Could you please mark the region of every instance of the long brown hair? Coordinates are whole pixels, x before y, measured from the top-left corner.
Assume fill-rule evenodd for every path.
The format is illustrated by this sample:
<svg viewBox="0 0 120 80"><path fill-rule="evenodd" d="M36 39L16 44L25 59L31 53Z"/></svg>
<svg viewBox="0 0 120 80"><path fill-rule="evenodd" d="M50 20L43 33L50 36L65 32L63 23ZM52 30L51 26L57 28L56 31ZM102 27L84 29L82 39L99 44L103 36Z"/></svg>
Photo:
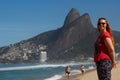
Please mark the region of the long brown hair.
<svg viewBox="0 0 120 80"><path fill-rule="evenodd" d="M112 32L112 28L111 28L109 23L108 22L106 18L102 17L98 19L98 23L100 20L105 20L107 25L106 28L107 32L109 32L110 36L111 34L113 46L115 44L114 37ZM98 30L99 30L99 29L98 28Z"/></svg>

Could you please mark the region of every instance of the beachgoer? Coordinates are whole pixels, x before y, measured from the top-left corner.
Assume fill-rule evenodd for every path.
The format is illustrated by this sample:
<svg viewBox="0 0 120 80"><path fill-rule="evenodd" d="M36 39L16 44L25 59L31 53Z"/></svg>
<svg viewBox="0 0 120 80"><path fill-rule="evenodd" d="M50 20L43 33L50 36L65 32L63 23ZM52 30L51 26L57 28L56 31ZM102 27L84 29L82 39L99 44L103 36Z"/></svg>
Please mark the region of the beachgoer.
<svg viewBox="0 0 120 80"><path fill-rule="evenodd" d="M65 74L69 80L70 77L70 73L71 69L70 66L67 66L65 70Z"/></svg>
<svg viewBox="0 0 120 80"><path fill-rule="evenodd" d="M101 18L98 19L97 28L100 34L95 43L95 47L94 60L96 63L97 69L98 79L101 80L111 80L111 73L112 67L116 67L115 53L114 46L114 42L115 44L114 39L112 32L112 30L110 26L110 25L106 19L106 18L101 17Z"/></svg>
<svg viewBox="0 0 120 80"><path fill-rule="evenodd" d="M84 65L81 65L80 68L82 74L84 74L85 70L85 69Z"/></svg>

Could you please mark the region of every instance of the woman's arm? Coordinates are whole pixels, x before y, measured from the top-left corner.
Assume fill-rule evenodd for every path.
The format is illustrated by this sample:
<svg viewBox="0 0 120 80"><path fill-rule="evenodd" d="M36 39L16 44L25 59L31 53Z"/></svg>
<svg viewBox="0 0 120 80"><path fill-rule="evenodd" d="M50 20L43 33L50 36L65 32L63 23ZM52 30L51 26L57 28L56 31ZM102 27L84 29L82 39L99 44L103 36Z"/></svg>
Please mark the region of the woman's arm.
<svg viewBox="0 0 120 80"><path fill-rule="evenodd" d="M110 58L111 58L113 65L113 67L116 67L116 63L115 54L114 45L113 47L112 40L108 37L106 38L105 39L105 44L108 50Z"/></svg>

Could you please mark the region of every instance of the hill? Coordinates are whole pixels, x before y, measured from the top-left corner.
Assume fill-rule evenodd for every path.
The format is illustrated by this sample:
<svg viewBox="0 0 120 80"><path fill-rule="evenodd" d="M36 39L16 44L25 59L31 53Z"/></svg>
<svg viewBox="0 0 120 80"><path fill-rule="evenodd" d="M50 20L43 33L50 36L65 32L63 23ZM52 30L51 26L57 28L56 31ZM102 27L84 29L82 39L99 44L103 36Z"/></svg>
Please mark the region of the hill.
<svg viewBox="0 0 120 80"><path fill-rule="evenodd" d="M74 8L72 8L66 17L64 22L63 26L55 30L51 30L40 34L36 36L26 40L24 40L18 43L9 45L10 46L5 46L0 48L0 63L31 63L40 62L41 56L41 51L47 51L47 62L59 62L76 61L80 61L90 58L88 57L93 57L94 49L93 45L98 35L98 31L97 30L93 25L90 18L89 14L87 13L80 15L78 11ZM113 31L115 38L116 43L115 46L116 52L120 52L120 32L116 31Z"/></svg>

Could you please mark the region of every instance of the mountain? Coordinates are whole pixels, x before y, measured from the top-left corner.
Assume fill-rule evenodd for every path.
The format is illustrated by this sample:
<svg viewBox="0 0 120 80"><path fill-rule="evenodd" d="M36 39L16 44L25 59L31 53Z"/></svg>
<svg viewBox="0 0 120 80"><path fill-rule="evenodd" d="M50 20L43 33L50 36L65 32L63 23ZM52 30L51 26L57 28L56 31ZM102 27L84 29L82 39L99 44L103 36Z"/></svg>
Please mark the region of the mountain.
<svg viewBox="0 0 120 80"><path fill-rule="evenodd" d="M90 18L89 14L87 13L80 15L78 11L74 8L72 8L66 17L64 22L63 26L55 30L51 30L40 34L36 36L26 40L24 40L18 43L9 45L10 46L5 46L0 48L0 63L31 63L40 62L41 57L40 53L42 52L40 51L47 51L47 62L62 62L75 61L79 61L87 59L90 57L93 57L94 49L94 43L98 35L98 31L97 30L93 25ZM113 31L115 38L116 43L115 46L116 52L120 52L120 32L116 31Z"/></svg>

